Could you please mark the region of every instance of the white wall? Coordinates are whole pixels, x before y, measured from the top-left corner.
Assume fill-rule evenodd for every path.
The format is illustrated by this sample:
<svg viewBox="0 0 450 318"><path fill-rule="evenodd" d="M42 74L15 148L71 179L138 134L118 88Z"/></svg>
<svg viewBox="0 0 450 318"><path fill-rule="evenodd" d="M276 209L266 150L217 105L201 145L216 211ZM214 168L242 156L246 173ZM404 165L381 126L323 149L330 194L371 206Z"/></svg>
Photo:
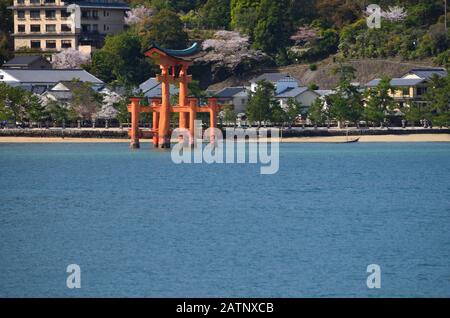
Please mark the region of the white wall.
<svg viewBox="0 0 450 318"><path fill-rule="evenodd" d="M306 91L301 94L295 97L296 100L302 104L302 106L306 107L310 107L314 102L316 99L320 97L319 95L311 91ZM282 107L286 106L286 104L288 100L288 98L280 98L279 100Z"/></svg>
<svg viewBox="0 0 450 318"><path fill-rule="evenodd" d="M4 71L0 69L0 82L4 82L12 85L14 84L18 84L19 82L18 80L10 75Z"/></svg>

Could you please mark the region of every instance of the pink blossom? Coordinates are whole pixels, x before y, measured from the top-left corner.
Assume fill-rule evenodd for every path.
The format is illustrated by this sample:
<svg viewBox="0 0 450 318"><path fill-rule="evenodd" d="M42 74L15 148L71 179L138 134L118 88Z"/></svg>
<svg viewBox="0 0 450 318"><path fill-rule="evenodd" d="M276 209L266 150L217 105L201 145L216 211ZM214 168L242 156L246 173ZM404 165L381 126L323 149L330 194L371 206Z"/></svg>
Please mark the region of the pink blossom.
<svg viewBox="0 0 450 318"><path fill-rule="evenodd" d="M126 16L124 17L124 21L126 25L132 25L137 24L149 18L154 14L153 10L142 5L140 5L126 12Z"/></svg>
<svg viewBox="0 0 450 318"><path fill-rule="evenodd" d="M52 62L52 66L56 69L73 69L80 68L81 65L90 63L90 56L79 51L71 48L70 49L66 49L57 54L53 55Z"/></svg>
<svg viewBox="0 0 450 318"><path fill-rule="evenodd" d="M249 37L243 36L238 32L231 31L217 31L212 39L205 40L202 45L203 50L208 52L204 55L195 61L200 62L213 63L213 69L223 67L233 71L239 64L246 60L254 60L259 61L265 59L266 55L262 52L250 48Z"/></svg>
<svg viewBox="0 0 450 318"><path fill-rule="evenodd" d="M407 12L403 7L395 6L393 7L389 7L389 10L387 11L382 11L381 16L387 20L394 22L400 21L404 20L407 16Z"/></svg>

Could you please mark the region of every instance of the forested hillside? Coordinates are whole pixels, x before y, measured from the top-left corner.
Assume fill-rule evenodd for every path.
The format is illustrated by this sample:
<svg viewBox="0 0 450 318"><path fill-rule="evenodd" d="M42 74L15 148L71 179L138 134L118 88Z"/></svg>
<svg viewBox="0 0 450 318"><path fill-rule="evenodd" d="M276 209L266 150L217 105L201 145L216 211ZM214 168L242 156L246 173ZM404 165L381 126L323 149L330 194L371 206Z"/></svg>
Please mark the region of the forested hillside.
<svg viewBox="0 0 450 318"><path fill-rule="evenodd" d="M312 70L323 60L331 56L335 59L400 59L404 61L415 61L426 60L446 67L450 57L448 33L445 27L444 1L439 0L238 0L131 0L130 4L133 9L126 17L127 29L121 34L107 38L104 48L95 52L87 68L105 81L133 85L139 83L156 70L142 54L154 41L163 47L184 48L194 41L200 41L207 54L196 62L193 73L201 79L203 86L224 80L232 76L238 78L261 68L280 67L302 64L310 65ZM5 8L13 0L0 0L0 60L12 56L7 44L11 26L11 12ZM369 29L366 24L366 6L373 3L382 6L382 24L380 29Z"/></svg>

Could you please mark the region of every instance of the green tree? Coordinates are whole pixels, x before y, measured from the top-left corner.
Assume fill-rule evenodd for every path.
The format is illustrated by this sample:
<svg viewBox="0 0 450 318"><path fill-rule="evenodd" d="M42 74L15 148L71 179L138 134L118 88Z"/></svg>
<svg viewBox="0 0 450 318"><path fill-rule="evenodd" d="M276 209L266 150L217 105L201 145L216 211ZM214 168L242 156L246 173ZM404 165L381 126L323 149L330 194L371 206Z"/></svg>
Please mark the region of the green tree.
<svg viewBox="0 0 450 318"><path fill-rule="evenodd" d="M66 106L55 100L52 100L48 102L46 106L46 110L51 120L56 124L61 124L63 127L70 120L69 111L69 110Z"/></svg>
<svg viewBox="0 0 450 318"><path fill-rule="evenodd" d="M294 30L293 25L292 16L290 10L290 0L280 0L276 1L268 0L261 0L258 13L258 20L254 32L254 44L255 48L260 49L268 53L274 54L285 51L285 47L289 44L291 36Z"/></svg>
<svg viewBox="0 0 450 318"><path fill-rule="evenodd" d="M317 98L308 109L308 119L315 125L321 125L325 122L326 118L326 114L324 108L324 100L319 98Z"/></svg>
<svg viewBox="0 0 450 318"><path fill-rule="evenodd" d="M275 88L273 84L264 80L258 82L255 93L251 93L247 105L246 112L248 119L252 122L257 122L260 128L262 121L267 121L271 119L271 109L273 105L278 102L274 99L275 95Z"/></svg>
<svg viewBox="0 0 450 318"><path fill-rule="evenodd" d="M425 113L426 114L425 119L429 119L435 124L439 126L449 126L450 110L450 76L442 77L436 75L431 78L429 87L425 99L430 102Z"/></svg>
<svg viewBox="0 0 450 318"><path fill-rule="evenodd" d="M125 86L131 86L140 84L147 79L153 73L151 65L148 59L143 54L139 37L129 32L124 32L114 36L107 36L104 47L95 51L93 54L91 66L87 69L107 83L116 82Z"/></svg>
<svg viewBox="0 0 450 318"><path fill-rule="evenodd" d="M201 19L203 25L209 28L227 28L230 24L231 20L230 13L230 0L208 0L204 6L200 9L200 13Z"/></svg>
<svg viewBox="0 0 450 318"><path fill-rule="evenodd" d="M139 37L129 32L123 32L117 35L106 37L105 45L100 49L95 51L92 57L92 63L89 70L107 83L117 82L121 85L128 86L138 85L147 79L152 73L152 67L149 60L142 53L141 43Z"/></svg>
<svg viewBox="0 0 450 318"><path fill-rule="evenodd" d="M12 57L12 50L10 50L9 41L10 43L10 37L9 35L13 28L13 11L7 8L14 2L11 0L0 0L0 66L5 61Z"/></svg>
<svg viewBox="0 0 450 318"><path fill-rule="evenodd" d="M233 123L234 126L236 126L237 113L236 112L234 109L233 105L225 105L222 111L222 118L225 123Z"/></svg>
<svg viewBox="0 0 450 318"><path fill-rule="evenodd" d="M277 101L275 104L274 102L270 109L270 121L276 125L281 126L283 127L287 120L286 112L285 111Z"/></svg>
<svg viewBox="0 0 450 318"><path fill-rule="evenodd" d="M302 103L293 98L289 98L286 103L286 107L284 109L286 122L288 123L289 127L291 127L296 121L301 114L302 112Z"/></svg>
<svg viewBox="0 0 450 318"><path fill-rule="evenodd" d="M40 123L47 119L48 115L46 111L46 107L43 105L41 101L37 95L29 94L26 99L26 111L27 117L29 120L31 125L31 122L36 122L40 127Z"/></svg>
<svg viewBox="0 0 450 318"><path fill-rule="evenodd" d="M0 82L0 111L2 112L1 117L5 120L14 120L14 122L23 122L26 117L26 102L28 97L30 93L23 89L19 87L13 87L6 84Z"/></svg>
<svg viewBox="0 0 450 318"><path fill-rule="evenodd" d="M231 27L252 37L254 28L258 20L258 13L261 0L231 0L230 4L231 8Z"/></svg>
<svg viewBox="0 0 450 318"><path fill-rule="evenodd" d="M355 70L352 66L341 64L334 70L334 74L338 75L340 79L338 87L335 93L328 96L326 98L329 105L329 113L331 117L336 119L341 127L343 121L349 121L358 123L362 116L363 111L362 96L357 87L350 82L355 78Z"/></svg>
<svg viewBox="0 0 450 318"><path fill-rule="evenodd" d="M390 111L394 103L393 99L389 93L392 88L390 84L390 78L383 78L380 82L376 87L369 90L366 94L367 103L364 109L364 115L366 120L373 123L381 124L386 117L386 112Z"/></svg>
<svg viewBox="0 0 450 318"><path fill-rule="evenodd" d="M76 114L78 119L87 120L95 120L96 113L100 110L103 98L102 95L93 90L90 83L86 82L80 82L75 80L70 83L72 95L70 102L70 111Z"/></svg>
<svg viewBox="0 0 450 318"><path fill-rule="evenodd" d="M142 44L142 48L147 49L154 43L164 48L177 49L183 49L187 47L188 43L188 35L183 29L183 24L179 16L174 12L167 9L162 9L144 26L145 31L141 34Z"/></svg>

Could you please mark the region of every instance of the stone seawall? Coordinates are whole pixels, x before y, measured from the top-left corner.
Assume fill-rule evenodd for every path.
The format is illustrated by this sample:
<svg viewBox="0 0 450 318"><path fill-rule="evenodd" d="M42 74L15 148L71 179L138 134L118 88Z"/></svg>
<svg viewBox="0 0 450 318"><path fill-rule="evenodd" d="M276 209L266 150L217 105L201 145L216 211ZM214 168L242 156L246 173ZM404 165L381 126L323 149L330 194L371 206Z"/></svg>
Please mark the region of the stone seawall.
<svg viewBox="0 0 450 318"><path fill-rule="evenodd" d="M63 129L0 129L0 137L47 137L45 138L58 137L87 138L128 139L128 129ZM450 129L425 129L421 128L413 129L409 128L405 129L399 128L393 129L350 129L348 132L348 136L366 136L389 135L403 135L426 134L450 134ZM296 137L322 137L343 136L347 135L347 130L328 129L297 129L283 132L283 138Z"/></svg>
<svg viewBox="0 0 450 318"><path fill-rule="evenodd" d="M127 129L120 130L114 129L92 129L90 130L84 129L21 129L0 129L0 137L45 137L49 138L54 137L61 137L84 138L108 138L127 139L128 137Z"/></svg>
<svg viewBox="0 0 450 318"><path fill-rule="evenodd" d="M424 129L420 128L416 129L407 128L409 129L396 128L394 129L350 129L348 132L348 136L356 136L397 135L427 134L450 134L450 129ZM324 129L320 129L316 130L312 129L303 129L305 130L283 131L283 138L296 137L322 137L343 136L347 135L347 130L343 129L342 130L332 129L328 130Z"/></svg>

